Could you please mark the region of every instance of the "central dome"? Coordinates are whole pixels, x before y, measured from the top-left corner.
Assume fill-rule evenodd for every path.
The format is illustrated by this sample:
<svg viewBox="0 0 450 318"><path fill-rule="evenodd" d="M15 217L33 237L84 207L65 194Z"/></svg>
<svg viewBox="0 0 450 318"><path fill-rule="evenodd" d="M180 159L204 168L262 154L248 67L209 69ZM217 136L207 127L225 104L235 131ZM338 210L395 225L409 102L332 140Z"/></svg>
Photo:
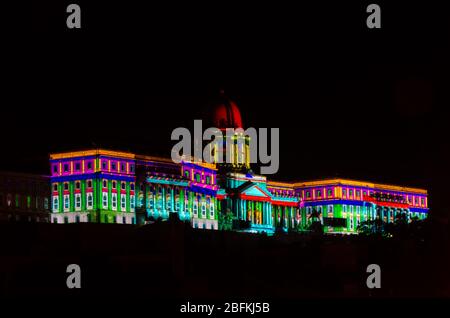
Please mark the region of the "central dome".
<svg viewBox="0 0 450 318"><path fill-rule="evenodd" d="M213 113L213 122L214 126L224 131L227 128L243 128L242 119L240 111L238 107L235 102L226 97L222 90L220 97L215 106Z"/></svg>

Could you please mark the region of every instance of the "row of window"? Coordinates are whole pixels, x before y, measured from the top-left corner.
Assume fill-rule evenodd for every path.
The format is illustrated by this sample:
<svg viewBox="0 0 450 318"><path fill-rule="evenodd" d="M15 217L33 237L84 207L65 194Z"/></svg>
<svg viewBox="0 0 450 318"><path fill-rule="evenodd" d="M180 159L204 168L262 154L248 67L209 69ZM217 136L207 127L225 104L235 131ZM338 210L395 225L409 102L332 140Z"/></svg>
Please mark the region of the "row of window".
<svg viewBox="0 0 450 318"><path fill-rule="evenodd" d="M9 193L5 196L0 192L0 207L5 206L11 208L16 208L37 209L41 209L48 210L49 206L49 200L47 197L43 198L38 196L33 196L16 194L14 195Z"/></svg>
<svg viewBox="0 0 450 318"><path fill-rule="evenodd" d="M357 199L361 199L361 191L359 190L354 191L353 189L342 189L342 197L345 198L353 198L354 194ZM306 198L311 198L311 195L314 194L316 198L322 198L323 192L322 190L318 189L314 190L309 190L305 191L305 194ZM413 202L414 205L419 205L419 202L421 206L425 206L425 198L420 198L420 202L418 197L413 197L413 200L411 200L411 196L407 195L407 202L409 203ZM326 189L327 197L332 197L333 195L333 190L331 189ZM368 195L367 191L363 191L362 193L363 197ZM371 195L375 192L369 190L369 195ZM312 192L315 191L314 193Z"/></svg>
<svg viewBox="0 0 450 318"><path fill-rule="evenodd" d="M355 206L351 205L347 206L348 205L342 205L342 212L346 213L347 212L353 213L353 211L354 211L359 214L361 211L361 207L359 206ZM322 206L318 206L314 207L308 206L306 209L307 214L311 214L314 208L318 213L323 213L323 208ZM334 205L327 205L326 208L326 212L329 213L333 213L334 211ZM355 207L355 211L354 209Z"/></svg>
<svg viewBox="0 0 450 318"><path fill-rule="evenodd" d="M86 183L86 187L87 189L91 189L93 184L92 180L87 180ZM75 189L80 191L81 187L81 181L75 181ZM63 189L66 191L70 190L69 189L69 184L68 182L64 182L63 185ZM122 190L126 190L126 182L121 182L120 186ZM117 181L113 180L112 183L112 189L117 189ZM105 178L102 183L103 187L103 188L107 188L108 182ZM58 191L58 183L54 183L53 186L53 191ZM130 190L134 192L135 186L134 188L134 183L130 183Z"/></svg>
<svg viewBox="0 0 450 318"><path fill-rule="evenodd" d="M211 223L207 224L206 222L195 222L194 220L193 224L193 228L198 229L207 229L212 230L217 229L217 226Z"/></svg>
<svg viewBox="0 0 450 318"><path fill-rule="evenodd" d="M71 165L70 163L64 163L62 166L62 172L65 173L69 173L71 168L70 169ZM74 171L77 172L81 172L82 170L81 162L75 162L74 167ZM86 164L86 170L92 170L93 168L93 162L91 161L87 161ZM59 169L59 165L58 164L54 164L53 167L53 174L57 174Z"/></svg>
<svg viewBox="0 0 450 318"><path fill-rule="evenodd" d="M112 190L113 189L117 189L117 181L113 180L111 183ZM120 185L121 190L126 190L126 182L121 182ZM102 184L103 188L107 188L108 182L105 178L102 182ZM133 191L135 190L135 186L134 183L130 183L130 190Z"/></svg>
<svg viewBox="0 0 450 318"><path fill-rule="evenodd" d="M80 211L82 206L81 194L75 194L74 197L75 202L74 203L75 211ZM63 209L65 213L70 210L70 195L63 195ZM86 209L93 209L93 193L86 193ZM111 193L111 210L117 210L118 206L117 193ZM108 200L108 193L103 191L102 196L102 209L109 209ZM120 211L126 211L126 195L120 195ZM59 197L54 195L53 200L53 212L59 212ZM134 212L135 206L135 199L134 195L130 195L130 208L131 212Z"/></svg>
<svg viewBox="0 0 450 318"><path fill-rule="evenodd" d="M201 216L206 218L207 205L209 208L210 218L214 218L215 209L214 202L208 198L206 201L204 199L201 203ZM156 200L152 195L148 201L148 207L151 211L158 210L162 210L162 200ZM189 211L189 208L185 208L188 206L188 200L180 200L176 197L174 205L174 211L177 212L181 209L183 211ZM199 204L198 200L194 200L192 208L193 216L198 217ZM166 198L166 210L173 211L172 202L169 197L168 201Z"/></svg>
<svg viewBox="0 0 450 318"><path fill-rule="evenodd" d="M126 171L126 163L123 162L119 163L115 161L101 159L101 166L103 171L109 171L109 166L111 167L110 171L119 171L123 173L127 172ZM134 173L135 171L134 164L129 164L129 173ZM117 169L120 168L119 170Z"/></svg>
<svg viewBox="0 0 450 318"><path fill-rule="evenodd" d="M118 202L117 197L117 193L111 193L111 209L115 211L117 208ZM108 209L108 193L106 192L102 192L102 208L104 209ZM120 195L120 207L121 211L125 211L126 209L126 195ZM134 212L135 206L135 197L134 195L130 195L130 208L131 212Z"/></svg>
<svg viewBox="0 0 450 318"><path fill-rule="evenodd" d="M203 180L205 184L213 184L213 180L210 175L206 175L202 181L202 175L199 173L195 173L192 180L194 180L198 183L201 183ZM188 170L185 170L184 175L187 179L190 179L191 174L190 173Z"/></svg>

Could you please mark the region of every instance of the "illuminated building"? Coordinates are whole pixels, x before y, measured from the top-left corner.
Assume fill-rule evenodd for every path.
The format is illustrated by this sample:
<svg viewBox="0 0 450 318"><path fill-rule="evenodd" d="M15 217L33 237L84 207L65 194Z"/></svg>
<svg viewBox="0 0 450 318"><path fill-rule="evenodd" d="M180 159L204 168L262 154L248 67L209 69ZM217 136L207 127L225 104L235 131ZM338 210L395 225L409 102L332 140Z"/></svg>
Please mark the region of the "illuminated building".
<svg viewBox="0 0 450 318"><path fill-rule="evenodd" d="M196 164L184 161L181 165L173 163L170 159L136 155L131 153L103 150L99 149L50 155L52 200L52 223L96 222L101 223L141 224L148 220L167 219L170 213L177 213L181 220L190 220L193 226L208 229L218 229L216 205L216 170L214 166L206 164Z"/></svg>
<svg viewBox="0 0 450 318"><path fill-rule="evenodd" d="M302 202L300 209L301 226L306 229L314 210L318 213L325 232L354 233L361 222L369 220L381 219L386 223L392 223L402 214L410 220L416 218L421 220L426 218L428 213L428 199L426 190L414 188L342 179L328 179L324 180L294 183L289 185L281 184L291 187ZM279 185L276 181L268 185Z"/></svg>
<svg viewBox="0 0 450 318"><path fill-rule="evenodd" d="M272 233L277 230L306 230L315 217L323 224L325 232L344 233L355 233L358 226L362 221L379 218L388 223L394 221L402 212L409 218L425 219L428 212L427 190L340 179L334 179L295 183L286 183L270 181L264 176L254 174L250 169L249 137L238 131L232 138L231 162L225 163L207 164L190 159L175 163L169 159L145 156L131 153L98 149L83 151L50 154L52 202L52 223L94 222L103 223L140 224L159 219L168 219L171 213L176 213L181 220L190 222L194 228L219 229L219 216L232 215L234 219L232 226L235 230ZM223 131L227 128L243 128L241 114L235 103L222 96L214 109L213 125ZM225 140L220 139L214 146L213 156L223 155L225 151Z"/></svg>

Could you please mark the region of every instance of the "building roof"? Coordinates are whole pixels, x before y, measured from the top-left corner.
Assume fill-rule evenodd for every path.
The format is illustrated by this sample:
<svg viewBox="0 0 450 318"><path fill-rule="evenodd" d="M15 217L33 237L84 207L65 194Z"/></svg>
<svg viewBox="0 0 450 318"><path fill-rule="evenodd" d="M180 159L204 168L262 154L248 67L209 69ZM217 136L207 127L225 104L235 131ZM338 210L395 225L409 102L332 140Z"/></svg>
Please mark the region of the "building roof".
<svg viewBox="0 0 450 318"><path fill-rule="evenodd" d="M119 157L129 159L135 159L136 155L132 153L128 152L116 151L101 149L90 149L88 150L82 150L78 151L66 152L56 153L50 154L50 158L51 160L71 158L78 157L91 156L95 156L99 155Z"/></svg>
<svg viewBox="0 0 450 318"><path fill-rule="evenodd" d="M428 193L426 189L417 188L400 186L387 184L375 183L363 181L352 180L348 179L335 178L333 179L328 179L309 181L301 182L297 182L293 183L293 187L308 187L313 186L332 185L339 184L343 185L356 186L386 190L417 193L422 194L426 194Z"/></svg>

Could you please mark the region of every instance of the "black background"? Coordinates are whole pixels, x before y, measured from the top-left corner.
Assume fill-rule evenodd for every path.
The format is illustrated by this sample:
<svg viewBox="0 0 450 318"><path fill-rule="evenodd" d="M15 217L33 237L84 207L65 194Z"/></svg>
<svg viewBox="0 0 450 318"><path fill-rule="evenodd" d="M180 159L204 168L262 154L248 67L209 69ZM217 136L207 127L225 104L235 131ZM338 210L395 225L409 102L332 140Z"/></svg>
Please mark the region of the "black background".
<svg viewBox="0 0 450 318"><path fill-rule="evenodd" d="M94 147L128 150L154 155L169 156L172 145L169 134L176 126L192 127L194 119L205 117L210 103L222 89L239 104L246 127L280 127L280 171L272 180L302 180L336 176L422 187L430 189L430 202L435 213L446 215L445 207L449 157L448 128L449 46L448 17L440 2L378 2L382 11L382 28L378 30L366 28L366 7L371 2L349 1L298 3L281 1L257 2L233 2L193 3L122 1L74 1L82 7L82 28L70 30L66 27L66 7L70 1L37 1L3 12L4 30L1 104L2 110L0 131L3 143L0 170L48 173L48 154L52 152Z"/></svg>

